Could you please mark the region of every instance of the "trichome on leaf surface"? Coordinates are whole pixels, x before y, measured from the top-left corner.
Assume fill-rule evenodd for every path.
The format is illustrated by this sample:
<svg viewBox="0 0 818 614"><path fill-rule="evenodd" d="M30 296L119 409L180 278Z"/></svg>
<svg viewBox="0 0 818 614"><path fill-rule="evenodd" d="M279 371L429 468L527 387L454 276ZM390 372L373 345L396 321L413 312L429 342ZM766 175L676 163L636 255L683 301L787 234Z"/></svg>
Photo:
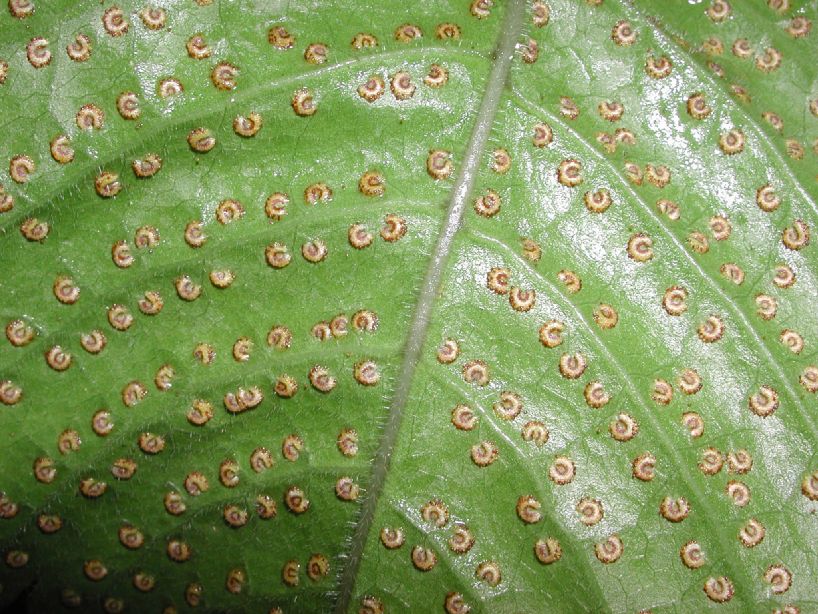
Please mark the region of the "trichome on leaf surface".
<svg viewBox="0 0 818 614"><path fill-rule="evenodd" d="M0 17L0 314L0 608L24 601L31 612L541 612L818 612L818 256L812 235L818 219L818 72L814 1L486 0L365 1L153 0L9 0Z"/></svg>

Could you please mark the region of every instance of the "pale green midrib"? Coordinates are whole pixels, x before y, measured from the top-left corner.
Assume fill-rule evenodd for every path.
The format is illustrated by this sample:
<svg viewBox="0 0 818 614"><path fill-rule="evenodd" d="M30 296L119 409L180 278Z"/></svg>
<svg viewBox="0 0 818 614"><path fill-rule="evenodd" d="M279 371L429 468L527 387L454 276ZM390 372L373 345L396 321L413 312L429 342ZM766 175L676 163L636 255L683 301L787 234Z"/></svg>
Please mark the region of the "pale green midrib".
<svg viewBox="0 0 818 614"><path fill-rule="evenodd" d="M360 516L349 546L346 565L340 575L335 614L346 614L351 602L362 557L389 469L392 455L397 440L403 412L407 404L416 369L427 334L433 309L455 235L460 228L467 201L475 182L481 160L508 77L517 42L522 32L525 0L509 0L498 38L492 66L470 139L454 186L447 214L429 263L419 296L406 344L401 371L389 409L389 415L383 428L380 445L374 460L366 497L361 507Z"/></svg>
<svg viewBox="0 0 818 614"><path fill-rule="evenodd" d="M734 599L748 604L747 597L752 594L752 582L743 566L735 565L736 557L731 555L737 550L737 546L731 549L728 544L725 531L721 530L717 522L719 516L713 513L706 494L699 487L688 471L683 470L684 464L679 451L668 438L652 411L629 377L626 369L621 363L608 349L606 345L582 313L557 285L552 283L503 241L485 235L473 229L468 233L477 239L500 247L522 267L527 270L549 289L549 296L559 297L585 329L611 368L617 372L630 397L640 406L647 421L656 435L656 440L663 448L673 467L677 468L679 476L689 489L688 498L694 513L699 513L707 525L711 528L711 532L722 555L720 559L728 569L728 574L737 589ZM713 575L721 575L720 571Z"/></svg>
<svg viewBox="0 0 818 614"><path fill-rule="evenodd" d="M540 502L547 503L540 510L543 516L550 518L551 523L556 529L557 537L562 545L566 543L571 543L571 548L581 556L570 560L577 562L576 567L581 568L584 572L579 574L586 583L584 588L586 592L592 592L596 597L596 601L591 601L596 608L595 612L599 614L612 611L610 604L607 600L598 579L598 575L592 567L592 562L580 539L560 522L554 503L558 498L540 485L547 482L543 474L536 474L527 462L521 462L514 467L522 467L536 490L537 497ZM500 427L490 411L484 408L482 403L474 399L473 392L464 388L450 379L438 376L433 373L430 377L441 385L454 390L461 396L472 400L483 417L483 421L488 423L497 434L522 458L519 444L515 443ZM411 521L401 506L392 505L393 509L398 511ZM562 603L562 607L569 604Z"/></svg>
<svg viewBox="0 0 818 614"><path fill-rule="evenodd" d="M74 279L83 290L76 307L92 304L102 306L116 304L126 289L135 305L148 291L158 291L165 301L165 307L172 301L181 301L172 283L165 281L161 288L156 284L144 283L158 277L163 279L166 272L177 272L188 265L200 264L215 252L223 256L218 250L226 244L232 249L251 244L257 239L267 237L265 244L280 242L273 234L276 224L272 223L263 229L241 235L240 239L215 237L213 231L208 234L208 242L200 248L190 248L191 257L167 262L155 267L146 267L130 275L123 275L123 283L107 287L105 292L93 293L93 286L87 288L79 277ZM299 230L319 224L349 217L350 213L359 214L357 220L375 211L382 213L410 204L417 208L410 211L416 215L426 214L439 206L434 203L412 203L384 200L362 207L326 205L322 211L329 210L323 217L300 220ZM48 347L53 344L65 343L66 336L65 331L73 329L77 320L87 318L88 312L83 309L75 309L72 305L69 317L60 318L61 326L45 335L38 335L32 343L40 343ZM202 293L230 293L231 289L218 289L212 286L207 278L206 272L201 270L202 277L193 280L202 285ZM287 245L295 262L287 266L321 267L323 263L314 264L300 261L299 245ZM93 326L117 337L124 332L109 329L104 308L100 307L98 325ZM19 360L19 356L13 355L23 348L10 348L5 354L10 362L0 360L0 372ZM163 318L162 312L151 317L141 313L134 305L126 304L135 317L134 326L138 326L142 318ZM121 270L106 256L104 265L109 267L109 277L120 277ZM377 240L377 229L372 228L373 240ZM259 248L258 259L262 260L263 248ZM326 258L332 259L335 253L331 250ZM270 274L275 275L281 271L270 269ZM230 224L242 224L244 220L238 220ZM137 258L141 250L136 249Z"/></svg>
<svg viewBox="0 0 818 614"><path fill-rule="evenodd" d="M345 68L377 64L394 59L404 61L416 56L422 57L434 53L457 57L482 58L480 52L461 47L425 46L377 52L327 65L311 71L289 75L245 89L237 88L223 104L214 106L198 105L201 109L192 113L177 113L173 119L166 123L156 123L155 130L145 129L133 132L127 148L117 149L104 159L90 159L82 163L75 161L70 165L84 165L86 173L79 173L80 177L89 176L95 169L106 168L133 159L134 152L142 150L149 144L158 139L165 141L168 135L189 124L224 113L229 109L240 108L241 103L281 87L327 75ZM21 199L33 204L33 208L21 213L15 201L15 210L0 217L0 232L24 219L49 208L63 195L69 192L76 183L73 177L71 181L59 182L45 194L38 194L34 197L28 195L24 189L14 190L14 200ZM47 154L45 164L59 165ZM117 115L113 120L127 125L127 121ZM130 174L128 181L150 181L150 179L137 179ZM206 158L208 154L196 154Z"/></svg>
<svg viewBox="0 0 818 614"><path fill-rule="evenodd" d="M662 28L660 23L652 24L648 19L636 6L633 0L616 0L624 7L629 8L636 17L648 25L656 37L668 47L675 49L677 56L685 58L701 79L706 82L723 96L726 104L737 111L752 128L759 137L761 141L776 159L779 167L784 169L791 184L809 206L814 214L818 216L818 204L801 183L790 166L789 162L781 153L778 148L770 139L766 132L761 126L742 106L738 105L725 89L723 82L717 80L705 69L694 55L684 50L672 37L667 35Z"/></svg>
<svg viewBox="0 0 818 614"><path fill-rule="evenodd" d="M635 202L641 206L649 218L674 246L679 254L689 263L689 268L706 282L747 332L760 350L766 363L771 366L787 395L793 403L795 414L808 429L814 441L818 441L818 428L810 413L805 407L797 391L793 387L780 365L744 312L738 304L724 292L717 282L706 270L702 268L685 248L673 232L642 197L633 189L614 164L585 140L579 133L557 117L526 98L516 88L512 88L513 94L519 106L525 110L533 110L535 115L544 116L570 134L587 148L591 154L611 169L612 174L619 181Z"/></svg>

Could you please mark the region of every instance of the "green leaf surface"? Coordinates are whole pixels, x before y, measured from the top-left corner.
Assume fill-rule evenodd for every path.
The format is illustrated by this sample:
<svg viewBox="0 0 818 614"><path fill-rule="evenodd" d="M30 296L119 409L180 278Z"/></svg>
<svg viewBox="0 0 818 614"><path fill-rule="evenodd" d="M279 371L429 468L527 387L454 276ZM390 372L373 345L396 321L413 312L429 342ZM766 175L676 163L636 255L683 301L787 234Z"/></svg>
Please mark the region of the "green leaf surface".
<svg viewBox="0 0 818 614"><path fill-rule="evenodd" d="M818 216L818 83L813 2L494 1L262 2L255 0L157 0L153 4L10 0L0 19L0 313L6 333L0 356L0 606L26 600L29 611L385 612L817 612L818 392L818 260L811 236Z"/></svg>

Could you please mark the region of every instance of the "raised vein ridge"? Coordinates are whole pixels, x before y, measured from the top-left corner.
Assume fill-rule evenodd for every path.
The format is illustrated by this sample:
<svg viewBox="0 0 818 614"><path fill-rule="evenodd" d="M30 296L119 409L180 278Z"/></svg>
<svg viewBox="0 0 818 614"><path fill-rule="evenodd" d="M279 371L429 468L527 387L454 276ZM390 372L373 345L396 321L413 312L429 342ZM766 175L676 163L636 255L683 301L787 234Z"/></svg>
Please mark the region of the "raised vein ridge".
<svg viewBox="0 0 818 614"><path fill-rule="evenodd" d="M359 519L350 543L346 567L341 574L335 612L341 614L348 610L365 546L383 489L416 369L426 338L434 304L454 238L461 225L463 213L472 190L511 66L517 41L522 31L525 0L510 0L494 53L492 67L470 139L452 193L446 217L431 258L421 289L406 345L400 373L374 461L367 496L362 505Z"/></svg>

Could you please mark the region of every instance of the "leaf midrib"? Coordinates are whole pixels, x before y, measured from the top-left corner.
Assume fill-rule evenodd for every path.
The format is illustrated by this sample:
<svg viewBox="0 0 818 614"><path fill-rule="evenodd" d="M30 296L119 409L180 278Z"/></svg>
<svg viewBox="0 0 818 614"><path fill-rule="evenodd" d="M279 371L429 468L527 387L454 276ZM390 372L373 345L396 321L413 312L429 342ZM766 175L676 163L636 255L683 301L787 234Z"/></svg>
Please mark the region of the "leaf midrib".
<svg viewBox="0 0 818 614"><path fill-rule="evenodd" d="M359 518L348 549L346 566L341 574L335 610L336 614L344 614L349 608L362 558L389 470L392 455L398 436L403 415L428 331L435 302L454 239L460 228L466 205L475 183L478 170L502 95L506 87L518 39L522 32L526 0L509 0L492 59L492 66L470 138L464 153L464 159L451 193L448 210L433 251L419 295L403 355L401 370L389 408L389 415L381 433L380 442L373 464L366 498L361 506Z"/></svg>

